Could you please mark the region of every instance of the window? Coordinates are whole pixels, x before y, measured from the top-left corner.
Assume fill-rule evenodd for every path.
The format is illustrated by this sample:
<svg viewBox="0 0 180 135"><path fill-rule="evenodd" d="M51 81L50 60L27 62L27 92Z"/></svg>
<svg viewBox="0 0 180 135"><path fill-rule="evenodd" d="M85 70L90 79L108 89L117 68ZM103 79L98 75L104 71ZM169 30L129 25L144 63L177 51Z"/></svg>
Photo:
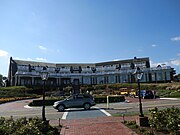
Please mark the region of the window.
<svg viewBox="0 0 180 135"><path fill-rule="evenodd" d="M127 68L131 67L131 63L123 63L125 64L121 64L121 68Z"/></svg>
<svg viewBox="0 0 180 135"><path fill-rule="evenodd" d="M83 95L77 95L77 97L75 98L79 99L83 99Z"/></svg>

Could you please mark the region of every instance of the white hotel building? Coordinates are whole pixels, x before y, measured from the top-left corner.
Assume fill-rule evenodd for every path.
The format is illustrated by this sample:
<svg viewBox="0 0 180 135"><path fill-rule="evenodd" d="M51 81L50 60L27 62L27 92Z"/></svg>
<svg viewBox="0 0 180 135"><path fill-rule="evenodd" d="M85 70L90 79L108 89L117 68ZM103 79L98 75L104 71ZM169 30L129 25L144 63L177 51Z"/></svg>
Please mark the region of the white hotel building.
<svg viewBox="0 0 180 135"><path fill-rule="evenodd" d="M173 74L175 73L174 69L169 66L164 66L150 67L149 58L137 58L124 60L95 63L65 63L67 64L59 63L49 63L30 61L16 60L11 57L10 60L8 78L8 82L10 86L35 86L42 85L42 81L40 76L40 72L44 69L49 73L49 77L46 84L53 87L60 87L66 85L71 85L75 78L79 80L80 84L85 85L107 84L124 83L132 83L136 81L133 74L137 66L144 72L141 82L148 83L171 82Z"/></svg>

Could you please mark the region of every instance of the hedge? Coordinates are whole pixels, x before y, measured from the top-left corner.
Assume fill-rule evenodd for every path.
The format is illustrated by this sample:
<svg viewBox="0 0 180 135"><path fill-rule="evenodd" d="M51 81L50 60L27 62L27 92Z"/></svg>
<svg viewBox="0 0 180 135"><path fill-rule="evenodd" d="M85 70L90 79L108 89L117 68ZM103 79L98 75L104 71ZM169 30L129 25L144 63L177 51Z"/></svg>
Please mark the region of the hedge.
<svg viewBox="0 0 180 135"><path fill-rule="evenodd" d="M115 102L121 102L125 101L125 97L123 96L111 96L110 95L109 100L110 103ZM105 96L97 96L99 97L94 97L95 101L95 103L106 103L107 101L107 97ZM45 105L48 106L55 104L53 103L55 102L64 99L62 98L60 99L46 99L45 101ZM43 104L42 100L34 100L28 105L31 106L42 106L42 102Z"/></svg>
<svg viewBox="0 0 180 135"><path fill-rule="evenodd" d="M121 102L125 101L125 97L123 96L109 96L109 103L117 102ZM106 103L107 101L107 96L97 96L99 97L95 97L95 103Z"/></svg>
<svg viewBox="0 0 180 135"><path fill-rule="evenodd" d="M0 98L4 98L17 97L32 97L30 96L34 97L34 94L32 94L32 89L30 88L28 88L24 86L13 86L11 87L4 87L0 88Z"/></svg>
<svg viewBox="0 0 180 135"><path fill-rule="evenodd" d="M38 98L36 96L34 97L21 97L7 98L0 98L0 104L10 102L19 100L23 100L27 99Z"/></svg>
<svg viewBox="0 0 180 135"><path fill-rule="evenodd" d="M31 106L42 106L43 104L43 100L34 100L28 105ZM45 100L45 105L48 106L55 104L53 103L59 100Z"/></svg>

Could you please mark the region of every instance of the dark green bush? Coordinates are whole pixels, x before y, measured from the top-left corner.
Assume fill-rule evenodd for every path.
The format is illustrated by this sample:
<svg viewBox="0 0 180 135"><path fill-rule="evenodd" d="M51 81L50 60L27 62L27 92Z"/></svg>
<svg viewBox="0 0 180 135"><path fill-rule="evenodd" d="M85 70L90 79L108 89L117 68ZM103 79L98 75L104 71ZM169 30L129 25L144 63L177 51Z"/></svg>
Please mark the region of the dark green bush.
<svg viewBox="0 0 180 135"><path fill-rule="evenodd" d="M26 118L22 118L15 120L13 120L12 116L10 119L6 119L2 117L0 119L0 135L39 135L57 135L59 134L58 129L53 127L48 124L50 123L44 122L40 119L36 117L35 118L31 118L27 119Z"/></svg>
<svg viewBox="0 0 180 135"><path fill-rule="evenodd" d="M119 90L121 88L121 84L112 84L108 85L108 89L109 88L113 90Z"/></svg>
<svg viewBox="0 0 180 135"><path fill-rule="evenodd" d="M27 96L31 97L32 93L32 88L28 88L24 86L13 86L11 87L4 87L0 88L0 98L4 98L17 97L27 97ZM34 98L34 95L33 96Z"/></svg>
<svg viewBox="0 0 180 135"><path fill-rule="evenodd" d="M125 97L123 96L109 96L109 101L110 103L115 102L121 102L125 101ZM106 103L107 101L107 96L96 96L95 98L95 102L98 103Z"/></svg>
<svg viewBox="0 0 180 135"><path fill-rule="evenodd" d="M180 90L178 91L172 91L169 95L168 97L176 98L180 98Z"/></svg>
<svg viewBox="0 0 180 135"><path fill-rule="evenodd" d="M104 84L102 85L97 85L95 86L95 90L102 90L106 89L107 86Z"/></svg>
<svg viewBox="0 0 180 135"><path fill-rule="evenodd" d="M42 106L43 104L43 100L34 100L28 105L33 106ZM53 103L59 100L45 100L45 105L48 106L55 104Z"/></svg>
<svg viewBox="0 0 180 135"><path fill-rule="evenodd" d="M46 97L45 101L45 105L48 106L55 104L53 103L60 100L62 100L66 97ZM42 106L43 102L43 100L41 99L39 100L34 100L30 103L28 104L31 106Z"/></svg>

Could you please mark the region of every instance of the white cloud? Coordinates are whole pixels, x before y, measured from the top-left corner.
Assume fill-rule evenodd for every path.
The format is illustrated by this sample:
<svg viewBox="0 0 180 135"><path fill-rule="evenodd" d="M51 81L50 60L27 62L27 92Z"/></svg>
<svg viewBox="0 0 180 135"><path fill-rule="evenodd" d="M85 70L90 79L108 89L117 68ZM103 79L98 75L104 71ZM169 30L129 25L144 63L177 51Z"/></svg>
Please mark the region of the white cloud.
<svg viewBox="0 0 180 135"><path fill-rule="evenodd" d="M121 59L115 59L112 61L119 61Z"/></svg>
<svg viewBox="0 0 180 135"><path fill-rule="evenodd" d="M32 61L47 61L47 59L43 58L34 58L36 59L28 58L22 58L16 57L13 59L19 60Z"/></svg>
<svg viewBox="0 0 180 135"><path fill-rule="evenodd" d="M158 46L155 44L150 45L153 47L154 47Z"/></svg>
<svg viewBox="0 0 180 135"><path fill-rule="evenodd" d="M40 45L39 48L41 50L47 51L46 50L48 49L45 47Z"/></svg>
<svg viewBox="0 0 180 135"><path fill-rule="evenodd" d="M24 58L16 57L13 59L19 60L32 61L34 60L30 58Z"/></svg>
<svg viewBox="0 0 180 135"><path fill-rule="evenodd" d="M180 41L180 36L175 37L171 38L172 41Z"/></svg>
<svg viewBox="0 0 180 135"><path fill-rule="evenodd" d="M173 60L172 59L171 64L176 66L180 66L180 60Z"/></svg>
<svg viewBox="0 0 180 135"><path fill-rule="evenodd" d="M153 67L157 67L159 65L163 66L167 66L170 65L169 62L161 62L155 63L151 61L150 62L150 66Z"/></svg>
<svg viewBox="0 0 180 135"><path fill-rule="evenodd" d="M47 61L47 59L43 58L36 58L36 60L41 61Z"/></svg>
<svg viewBox="0 0 180 135"><path fill-rule="evenodd" d="M5 50L0 50L0 57L4 57L8 56L8 52L4 51Z"/></svg>

